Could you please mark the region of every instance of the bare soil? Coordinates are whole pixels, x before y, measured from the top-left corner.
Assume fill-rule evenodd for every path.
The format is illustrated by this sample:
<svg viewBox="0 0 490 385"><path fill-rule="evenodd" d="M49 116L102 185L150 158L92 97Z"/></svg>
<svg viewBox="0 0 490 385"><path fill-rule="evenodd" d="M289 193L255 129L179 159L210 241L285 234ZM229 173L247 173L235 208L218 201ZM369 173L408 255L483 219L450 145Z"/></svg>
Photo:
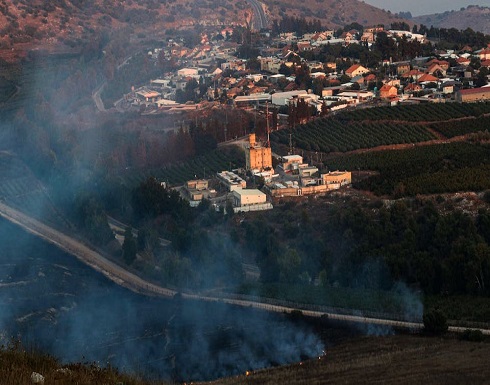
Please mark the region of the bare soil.
<svg viewBox="0 0 490 385"><path fill-rule="evenodd" d="M490 366L487 361L490 356L490 344L461 341L453 338L434 338L420 336L401 335L381 337L364 337L347 341L327 350L325 355L319 358L288 366L251 372L237 377L218 380L211 383L217 385L240 384L350 384L362 385L380 384L413 385L490 384Z"/></svg>

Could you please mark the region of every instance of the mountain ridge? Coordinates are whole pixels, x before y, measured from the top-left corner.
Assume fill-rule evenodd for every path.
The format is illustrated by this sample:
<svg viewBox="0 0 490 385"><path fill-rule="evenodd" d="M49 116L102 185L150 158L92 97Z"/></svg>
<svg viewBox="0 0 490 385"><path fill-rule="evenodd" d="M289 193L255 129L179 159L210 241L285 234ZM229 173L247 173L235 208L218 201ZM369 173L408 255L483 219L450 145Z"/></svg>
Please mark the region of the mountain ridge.
<svg viewBox="0 0 490 385"><path fill-rule="evenodd" d="M490 34L490 7L487 7L475 5L471 5L456 11L447 11L443 13L431 14L414 17L410 20L415 24L423 24L428 27L433 26L439 28L455 28L459 30L463 30L470 28L476 31L486 34Z"/></svg>

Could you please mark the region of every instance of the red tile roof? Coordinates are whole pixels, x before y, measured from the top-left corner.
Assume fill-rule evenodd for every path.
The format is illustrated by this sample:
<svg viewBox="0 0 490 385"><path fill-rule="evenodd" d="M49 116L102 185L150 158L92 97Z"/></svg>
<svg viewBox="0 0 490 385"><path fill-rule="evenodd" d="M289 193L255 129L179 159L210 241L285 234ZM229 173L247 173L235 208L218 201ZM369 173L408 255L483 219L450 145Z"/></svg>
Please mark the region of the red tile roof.
<svg viewBox="0 0 490 385"><path fill-rule="evenodd" d="M480 93L490 93L490 87L480 87L482 88L478 88L459 90L460 94L465 95Z"/></svg>

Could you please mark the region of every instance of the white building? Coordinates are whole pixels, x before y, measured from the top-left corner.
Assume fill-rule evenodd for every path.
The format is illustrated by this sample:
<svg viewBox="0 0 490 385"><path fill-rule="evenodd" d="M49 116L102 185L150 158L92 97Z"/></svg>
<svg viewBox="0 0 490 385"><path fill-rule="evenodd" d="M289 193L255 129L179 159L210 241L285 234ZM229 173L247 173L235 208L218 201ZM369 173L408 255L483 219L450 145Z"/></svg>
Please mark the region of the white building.
<svg viewBox="0 0 490 385"><path fill-rule="evenodd" d="M181 77L193 76L197 76L199 73L199 69L197 68L182 68L177 71L177 75Z"/></svg>
<svg viewBox="0 0 490 385"><path fill-rule="evenodd" d="M246 188L246 181L236 174L232 172L228 171L223 171L216 174L219 180L230 192L232 191L244 189Z"/></svg>
<svg viewBox="0 0 490 385"><path fill-rule="evenodd" d="M256 189L242 189L233 191L233 200L234 212L253 211L269 210L273 208L272 204L266 201L266 194Z"/></svg>
<svg viewBox="0 0 490 385"><path fill-rule="evenodd" d="M311 99L316 100L319 98L316 94L309 93L305 90L294 90L296 91L280 92L273 93L271 97L271 102L276 105L281 106L286 106L294 98L302 98L305 100Z"/></svg>

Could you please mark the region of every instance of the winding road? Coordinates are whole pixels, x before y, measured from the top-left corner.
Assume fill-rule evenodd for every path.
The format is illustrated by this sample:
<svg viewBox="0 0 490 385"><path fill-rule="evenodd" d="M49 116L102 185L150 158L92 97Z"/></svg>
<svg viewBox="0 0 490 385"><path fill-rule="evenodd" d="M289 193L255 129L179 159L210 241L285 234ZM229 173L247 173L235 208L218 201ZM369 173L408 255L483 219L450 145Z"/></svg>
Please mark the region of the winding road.
<svg viewBox="0 0 490 385"><path fill-rule="evenodd" d="M263 9L262 5L259 1L255 0L247 0L248 2L252 7L254 15L252 25L253 29L259 31L268 27L268 23L267 18Z"/></svg>
<svg viewBox="0 0 490 385"><path fill-rule="evenodd" d="M21 227L30 233L41 238L78 258L79 260L98 271L117 284L138 293L169 298L175 295L177 291L162 287L147 281L106 258L101 254L80 241L69 236L5 204L0 201L0 216ZM301 309L302 313L307 316L316 317L326 316L330 319L348 322L377 325L413 330L422 330L423 324L419 322L411 322L334 313ZM233 298L206 296L196 294L182 293L182 298L213 302L220 302L232 305L251 308L280 313L291 313L295 308L268 303ZM448 331L455 332L462 332L470 328L450 326ZM490 335L490 329L479 329L483 334Z"/></svg>

